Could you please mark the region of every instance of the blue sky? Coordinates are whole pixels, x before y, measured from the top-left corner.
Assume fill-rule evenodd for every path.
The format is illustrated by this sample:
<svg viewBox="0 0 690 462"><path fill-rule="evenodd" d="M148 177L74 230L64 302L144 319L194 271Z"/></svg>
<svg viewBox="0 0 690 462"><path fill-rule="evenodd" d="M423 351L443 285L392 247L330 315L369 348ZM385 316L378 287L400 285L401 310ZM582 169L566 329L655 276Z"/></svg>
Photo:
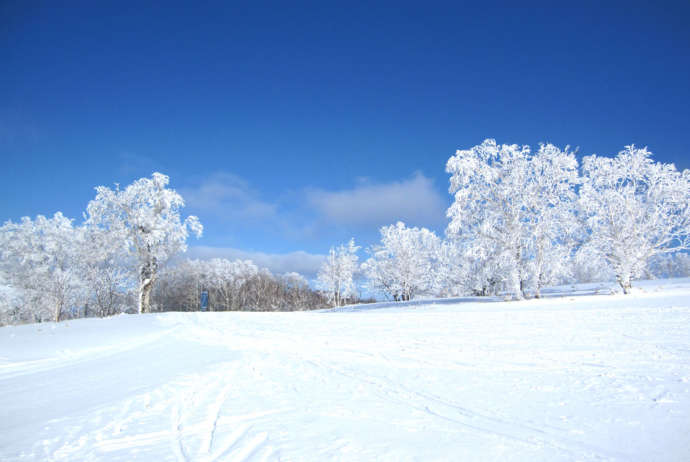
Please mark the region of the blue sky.
<svg viewBox="0 0 690 462"><path fill-rule="evenodd" d="M648 146L657 159L690 169L686 139L690 129L690 3L684 2L599 4L582 2L568 8L545 3L464 5L460 2L360 2L189 2L143 7L137 2L52 2L8 1L0 2L0 221L59 211L79 219L97 185L127 184L156 170L167 174L189 203L185 212L199 215L206 235L193 244L193 254L253 257L277 270L311 271L328 248L353 236L365 246L377 241L377 229L398 219L443 233L448 196L445 162L457 149L471 147L489 136L502 143L535 144L543 141L579 147L580 154L613 155L629 143Z"/></svg>

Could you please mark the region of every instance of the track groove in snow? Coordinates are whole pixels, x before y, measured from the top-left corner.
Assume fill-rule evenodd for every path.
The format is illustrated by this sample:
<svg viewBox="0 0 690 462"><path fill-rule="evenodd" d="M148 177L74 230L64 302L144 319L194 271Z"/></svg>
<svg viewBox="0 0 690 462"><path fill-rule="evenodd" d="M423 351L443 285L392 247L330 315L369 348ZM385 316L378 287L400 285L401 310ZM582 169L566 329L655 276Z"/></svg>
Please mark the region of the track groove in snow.
<svg viewBox="0 0 690 462"><path fill-rule="evenodd" d="M228 383L219 394L217 399L209 415L208 422L210 422L210 427L207 433L207 437L200 450L200 452L205 451L210 454L213 448L215 434L222 407L226 400L229 392L230 385Z"/></svg>

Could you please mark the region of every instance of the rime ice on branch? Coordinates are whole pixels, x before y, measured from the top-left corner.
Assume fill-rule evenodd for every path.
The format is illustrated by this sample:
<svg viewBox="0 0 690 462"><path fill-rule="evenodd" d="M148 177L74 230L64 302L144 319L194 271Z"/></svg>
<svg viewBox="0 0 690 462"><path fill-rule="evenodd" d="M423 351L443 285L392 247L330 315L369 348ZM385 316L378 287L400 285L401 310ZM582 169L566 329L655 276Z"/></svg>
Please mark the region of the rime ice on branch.
<svg viewBox="0 0 690 462"><path fill-rule="evenodd" d="M446 170L450 175L450 190L455 200L447 212L450 222L447 229L449 240L461 248L466 260L477 268L468 277L476 279L472 284L476 293L492 293L502 286L517 299L522 299L530 286L535 295L539 297L541 288L567 272L566 263L572 245L570 237L576 230L576 222L574 216L575 190L578 180L576 159L568 149L562 150L550 144L541 145L539 151L531 155L529 146L499 145L490 138L467 150L460 150L448 160Z"/></svg>
<svg viewBox="0 0 690 462"><path fill-rule="evenodd" d="M617 281L625 293L630 293L632 279L642 276L651 258L657 255L690 249L690 170L679 172L674 165L655 162L651 159L651 154L646 148L640 149L632 145L627 147L614 158L601 157L593 155L583 159L583 181L579 202L590 239L587 245L605 259L615 271Z"/></svg>
<svg viewBox="0 0 690 462"><path fill-rule="evenodd" d="M356 287L353 280L353 277L357 270L357 266L358 256L355 254L360 247L355 245L354 239L351 239L346 246L342 245L336 248L331 248L329 254L319 270L317 277L317 284L322 291L324 291L329 301L334 306L340 306L349 298L356 296Z"/></svg>
<svg viewBox="0 0 690 462"><path fill-rule="evenodd" d="M439 289L436 285L439 268L438 261L441 243L438 237L426 228L406 227L403 222L399 222L394 225L385 226L380 229L382 243L372 246L369 250L371 257L361 266L369 281L369 289L376 291L380 291L396 301L404 301L411 300L415 295L426 294L432 294Z"/></svg>
<svg viewBox="0 0 690 462"><path fill-rule="evenodd" d="M183 221L180 216L180 210L184 205L184 199L174 190L166 188L169 182L169 177L160 173L154 173L151 178L141 178L121 191L117 185L114 191L104 186L96 187L97 195L87 206L87 225L98 227L118 235L125 248L138 262L139 285L139 312L150 312L150 295L160 266L177 253L186 251L186 240L190 230L199 237L203 228L196 216L190 216Z"/></svg>

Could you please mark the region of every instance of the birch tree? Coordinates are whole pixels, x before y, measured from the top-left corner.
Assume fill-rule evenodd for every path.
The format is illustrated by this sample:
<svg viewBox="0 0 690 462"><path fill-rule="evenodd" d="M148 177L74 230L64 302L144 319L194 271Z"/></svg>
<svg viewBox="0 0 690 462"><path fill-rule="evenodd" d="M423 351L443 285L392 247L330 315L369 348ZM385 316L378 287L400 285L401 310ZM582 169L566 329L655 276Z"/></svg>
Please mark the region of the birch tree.
<svg viewBox="0 0 690 462"><path fill-rule="evenodd" d="M196 216L190 216L183 220L180 215L180 210L184 205L184 200L176 191L167 188L169 177L160 173L154 173L151 178L142 178L121 190L117 184L114 190L104 186L96 187L97 195L87 206L87 226L97 227L114 234L120 238L126 252L133 257L137 263L137 270L139 282L138 310L141 314L150 311L150 295L160 267L173 256L186 250L186 240L190 231L199 237L203 228Z"/></svg>
<svg viewBox="0 0 690 462"><path fill-rule="evenodd" d="M434 284L440 280L436 275L441 266L437 264L441 250L440 239L432 232L424 228L408 228L402 221L393 225L381 227L381 243L373 246L368 250L371 256L363 265L363 270L369 282L371 289L381 291L397 301L411 300L416 294L429 293L441 289Z"/></svg>
<svg viewBox="0 0 690 462"><path fill-rule="evenodd" d="M537 153L531 155L529 146L499 145L492 139L486 139L482 144L467 150L460 150L448 160L446 171L451 174L450 191L454 196L454 201L447 213L450 221L446 231L450 240L463 247L465 255L478 270L471 273L473 293L495 293L497 288L503 287L517 299L523 298L530 284L538 297L541 287L563 275L569 267L563 263L570 253L572 246L569 237L577 226L574 217L575 189L578 182L577 163L573 154L566 149L562 150L550 144L541 145Z"/></svg>
<svg viewBox="0 0 690 462"><path fill-rule="evenodd" d="M583 183L580 193L580 205L590 236L589 245L610 264L624 293L630 293L632 280L643 275L649 261L656 255L690 249L690 170L679 172L674 165L655 162L647 148L640 149L630 144L614 158L601 157L593 155L583 159Z"/></svg>
<svg viewBox="0 0 690 462"><path fill-rule="evenodd" d="M96 227L83 227L84 238L80 248L79 256L81 272L88 296L84 310L101 317L108 316L121 312L125 309L124 300L135 284L137 273L131 269L131 259L124 251L123 244L119 239L118 235Z"/></svg>
<svg viewBox="0 0 690 462"><path fill-rule="evenodd" d="M454 201L447 212L450 222L447 228L447 234L457 241L471 242L476 255L484 255L503 264L495 266L507 269L508 275L494 275L498 277L506 277L509 290L517 298L523 298L523 284L528 279L521 264L527 248L525 237L527 233L527 223L525 219L526 202L523 192L529 173L529 146L497 145L495 140L487 139L481 144L467 150L459 150L447 162L446 171L451 174L449 192L454 195Z"/></svg>
<svg viewBox="0 0 690 462"><path fill-rule="evenodd" d="M81 306L84 296L84 285L81 276L79 254L81 244L83 240L82 230L72 225L72 221L59 212L50 218L40 215L34 220L24 216L19 223L8 222L0 228L0 265L11 286L24 292L24 299L29 316L35 321L50 319L59 321L65 309Z"/></svg>
<svg viewBox="0 0 690 462"><path fill-rule="evenodd" d="M341 245L336 248L331 248L317 275L317 284L326 294L329 301L334 306L341 306L346 299L356 295L356 289L353 277L357 269L358 256L355 254L360 247L355 245L354 239L351 239L347 245Z"/></svg>
<svg viewBox="0 0 690 462"><path fill-rule="evenodd" d="M535 297L540 298L542 287L556 282L567 275L570 268L568 263L575 245L574 238L578 230L578 224L575 212L577 201L576 187L579 183L578 164L573 153L566 148L562 150L551 144L542 144L539 149L529 160L529 173L522 189L525 199L526 234L524 240L528 247L527 270Z"/></svg>

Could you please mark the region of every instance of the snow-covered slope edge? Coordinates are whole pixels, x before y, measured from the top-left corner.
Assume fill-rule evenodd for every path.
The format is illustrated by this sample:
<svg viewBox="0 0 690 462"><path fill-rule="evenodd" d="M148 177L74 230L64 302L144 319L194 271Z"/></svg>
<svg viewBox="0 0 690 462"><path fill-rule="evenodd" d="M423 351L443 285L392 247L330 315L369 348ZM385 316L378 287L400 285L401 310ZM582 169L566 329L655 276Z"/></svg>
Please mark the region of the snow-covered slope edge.
<svg viewBox="0 0 690 462"><path fill-rule="evenodd" d="M417 299L403 302L388 301L366 304L345 305L341 307L318 310L324 312L352 312L385 309L402 309L420 307L426 310L429 306L446 305L463 305L455 308L468 309L478 308L483 310L492 308L485 305L478 306L474 305L509 301L510 297L496 296L466 296L461 297ZM614 299L610 295L623 295L618 284L611 282L593 282L549 287L542 290L541 300L549 299L551 303L538 305L540 300L530 300L515 303L515 307L531 306L536 302L539 307L548 307L561 302L555 299L563 299L568 297L593 296L608 296L603 301L608 302ZM690 278L673 278L671 279L649 280L636 281L635 285L632 290L634 296L657 296L662 292L664 297L676 292L685 293L690 291ZM497 309L506 309L505 305L500 305ZM621 299L630 301L629 296Z"/></svg>

